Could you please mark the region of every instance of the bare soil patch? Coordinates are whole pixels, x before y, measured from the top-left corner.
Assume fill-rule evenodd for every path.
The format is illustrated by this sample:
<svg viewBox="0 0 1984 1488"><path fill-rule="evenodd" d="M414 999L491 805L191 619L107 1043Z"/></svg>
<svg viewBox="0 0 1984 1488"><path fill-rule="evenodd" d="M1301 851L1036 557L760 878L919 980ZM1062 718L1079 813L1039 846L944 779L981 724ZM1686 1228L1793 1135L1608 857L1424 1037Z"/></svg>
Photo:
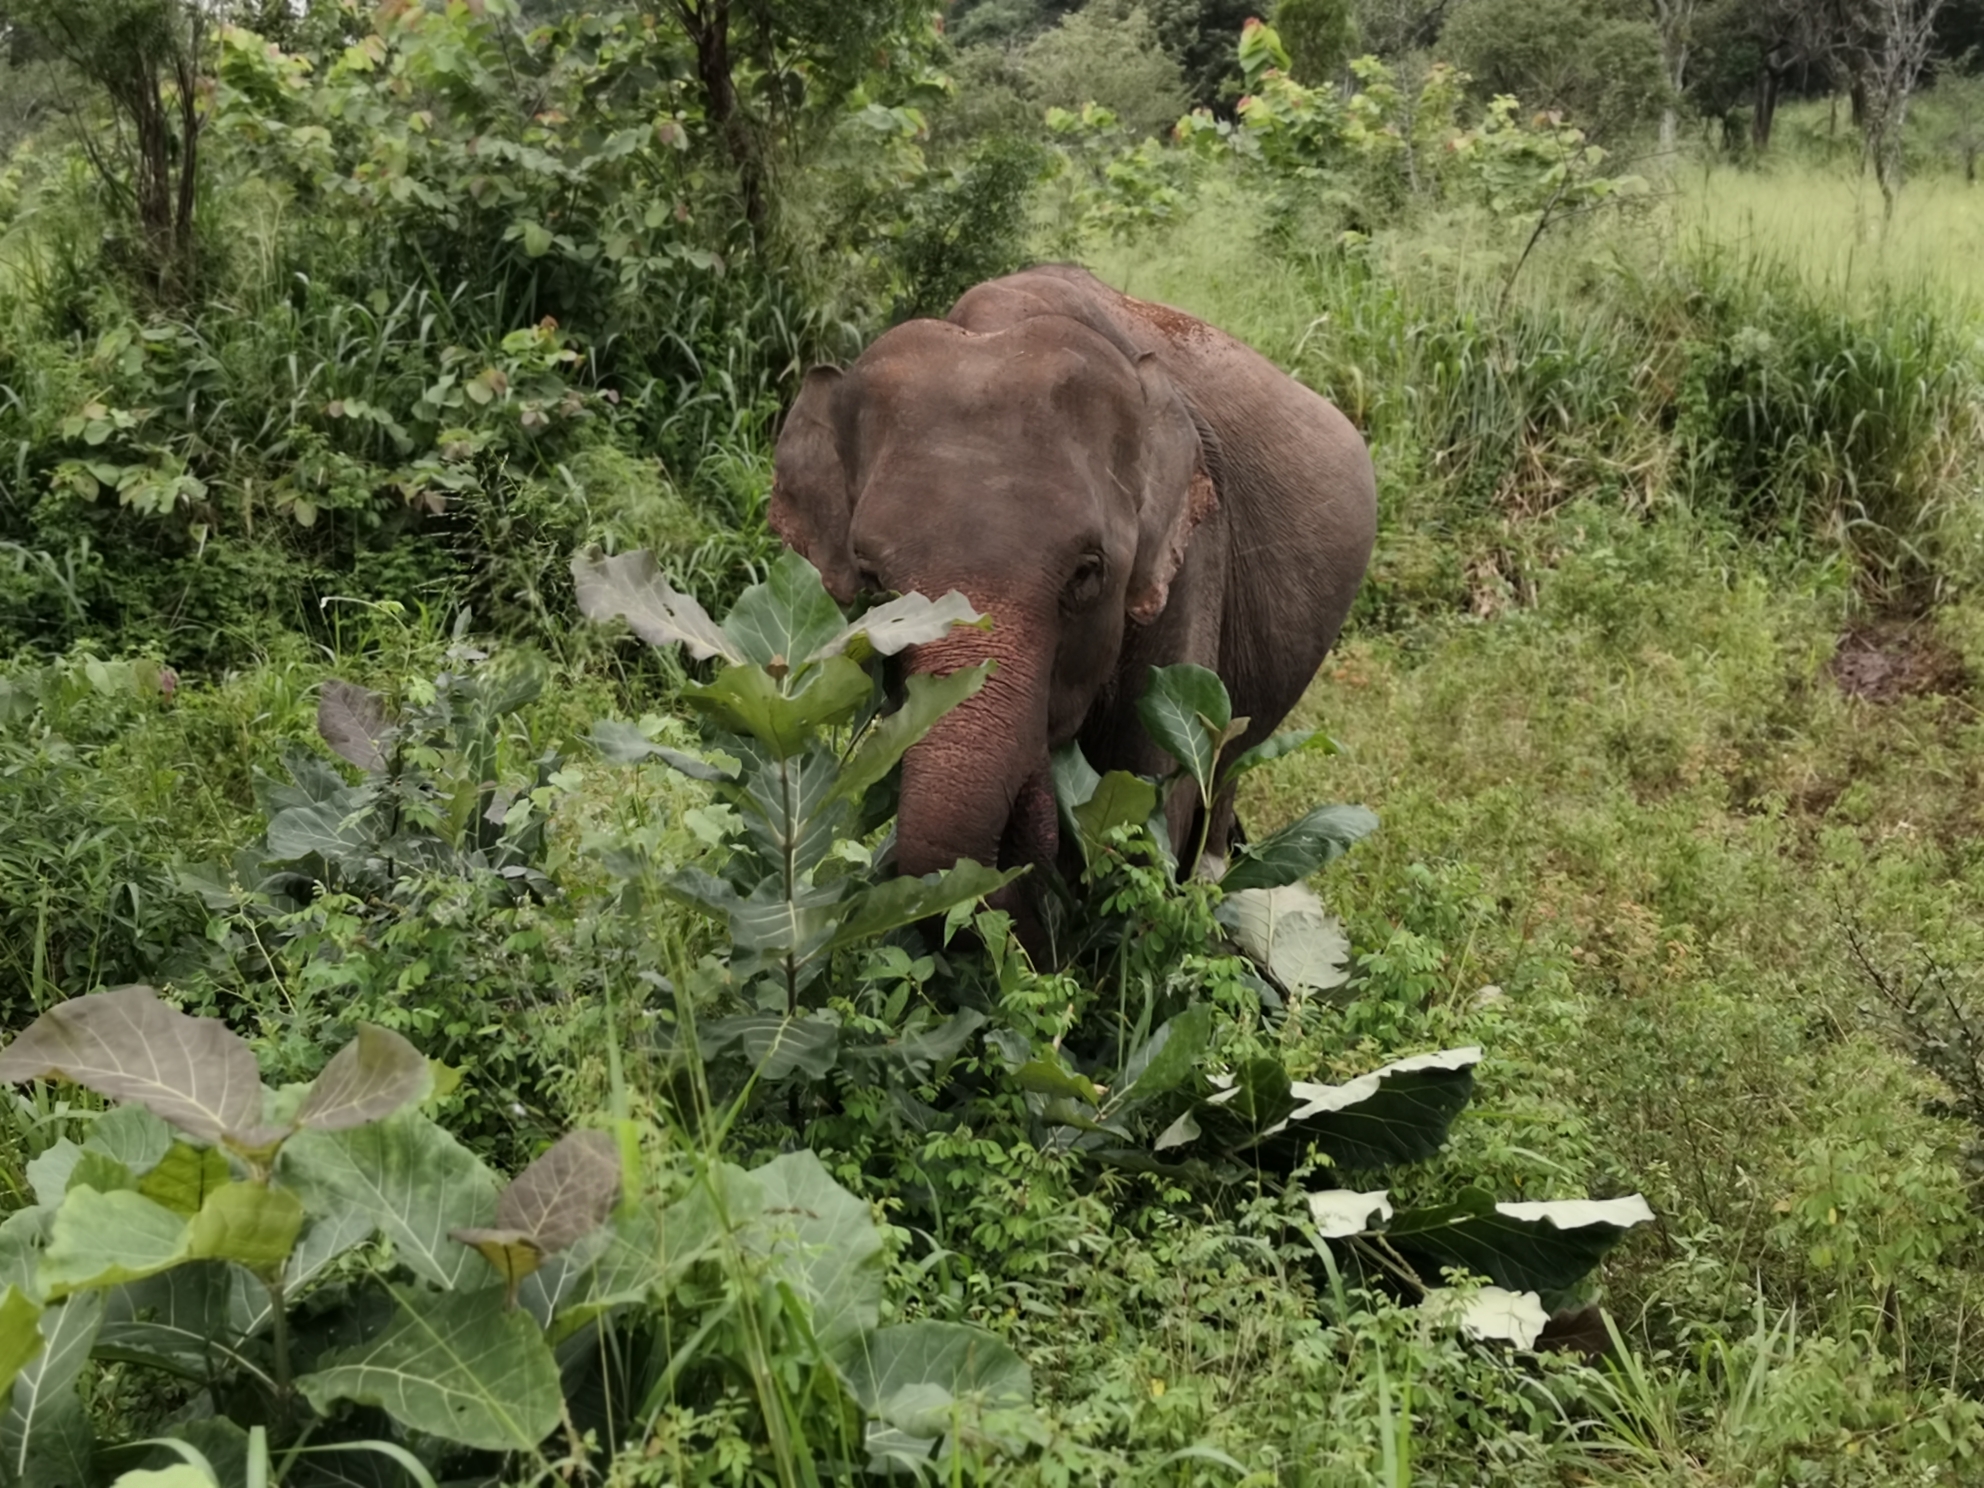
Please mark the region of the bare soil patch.
<svg viewBox="0 0 1984 1488"><path fill-rule="evenodd" d="M1937 643L1927 628L1917 622L1875 621L1846 632L1841 638L1829 669L1836 683L1846 694L1874 703L1886 703L1913 696L1961 694L1970 682L1960 658L1951 650Z"/></svg>

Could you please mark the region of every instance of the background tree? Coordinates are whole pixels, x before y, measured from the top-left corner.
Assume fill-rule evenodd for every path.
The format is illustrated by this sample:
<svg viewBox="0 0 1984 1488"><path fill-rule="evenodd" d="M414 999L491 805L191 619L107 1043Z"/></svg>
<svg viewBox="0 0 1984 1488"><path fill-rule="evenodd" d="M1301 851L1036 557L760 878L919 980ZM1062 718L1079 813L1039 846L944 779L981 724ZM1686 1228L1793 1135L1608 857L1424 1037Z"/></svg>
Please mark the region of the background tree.
<svg viewBox="0 0 1984 1488"><path fill-rule="evenodd" d="M1356 0L1356 21L1362 45L1367 50L1387 59L1397 59L1433 48L1453 6L1453 0Z"/></svg>
<svg viewBox="0 0 1984 1488"><path fill-rule="evenodd" d="M1125 126L1140 134L1162 133L1187 111L1190 101L1181 66L1165 49L1149 16L1141 6L1123 6L1092 4L1032 39L1018 56L1018 70L1037 112L1050 107L1077 108L1091 101L1111 110Z"/></svg>
<svg viewBox="0 0 1984 1488"><path fill-rule="evenodd" d="M1860 101L1866 156L1875 173L1887 213L1891 216L1903 182L1905 129L1912 98L1933 54L1936 22L1945 0L1860 0L1852 29L1851 55L1856 79L1856 99Z"/></svg>
<svg viewBox="0 0 1984 1488"><path fill-rule="evenodd" d="M1358 38L1356 17L1351 0L1277 0L1271 20L1290 56L1292 73L1298 81L1312 85L1327 82L1341 72L1356 48Z"/></svg>
<svg viewBox="0 0 1984 1488"><path fill-rule="evenodd" d="M1664 153L1675 149L1677 133L1677 103L1686 88L1694 25L1701 0L1646 0L1659 35L1668 93L1660 114L1659 146Z"/></svg>
<svg viewBox="0 0 1984 1488"><path fill-rule="evenodd" d="M1650 20L1572 0L1467 0L1452 11L1436 46L1441 56L1466 70L1481 93L1515 95L1527 107L1561 110L1596 139L1613 143L1650 123L1669 100L1660 36Z"/></svg>
<svg viewBox="0 0 1984 1488"><path fill-rule="evenodd" d="M195 279L194 234L201 132L204 124L204 55L212 24L227 18L223 8L197 0L17 0L12 17L22 48L58 60L108 105L118 127L108 132L85 124L75 135L104 188L138 229L139 263L156 288L167 293L184 293Z"/></svg>

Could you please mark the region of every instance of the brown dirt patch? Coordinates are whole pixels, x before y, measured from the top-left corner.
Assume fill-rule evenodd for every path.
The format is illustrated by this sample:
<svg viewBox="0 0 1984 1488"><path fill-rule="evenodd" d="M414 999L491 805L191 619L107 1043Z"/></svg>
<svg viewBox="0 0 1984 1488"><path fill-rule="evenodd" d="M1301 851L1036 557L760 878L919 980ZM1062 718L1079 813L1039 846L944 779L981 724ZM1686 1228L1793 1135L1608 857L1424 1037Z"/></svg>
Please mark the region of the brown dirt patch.
<svg viewBox="0 0 1984 1488"><path fill-rule="evenodd" d="M1969 681L1959 656L1937 643L1924 626L1903 622L1873 622L1842 635L1829 669L1841 691L1868 702L1885 703L1912 696L1961 694Z"/></svg>

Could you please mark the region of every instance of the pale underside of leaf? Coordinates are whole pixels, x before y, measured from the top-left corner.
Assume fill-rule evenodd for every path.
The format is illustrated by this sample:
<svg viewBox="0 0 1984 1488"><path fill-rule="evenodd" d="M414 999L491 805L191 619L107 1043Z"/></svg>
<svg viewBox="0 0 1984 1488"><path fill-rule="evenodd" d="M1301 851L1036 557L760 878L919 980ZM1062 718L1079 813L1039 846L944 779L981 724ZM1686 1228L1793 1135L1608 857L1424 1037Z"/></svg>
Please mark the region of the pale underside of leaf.
<svg viewBox="0 0 1984 1488"><path fill-rule="evenodd" d="M355 1038L336 1054L319 1074L296 1114L296 1125L323 1130L340 1130L382 1120L424 1095L431 1081L431 1072L425 1058L401 1035L369 1024L360 1025Z"/></svg>
<svg viewBox="0 0 1984 1488"><path fill-rule="evenodd" d="M579 608L587 618L598 621L624 617L637 635L656 647L681 643L696 660L719 656L736 665L748 660L741 648L719 627L693 598L676 592L661 574L651 554L644 550L610 557L583 554L573 557L571 566Z"/></svg>
<svg viewBox="0 0 1984 1488"><path fill-rule="evenodd" d="M524 1232L543 1254L555 1254L604 1224L618 1197L621 1175L619 1148L612 1137L601 1131L578 1131L567 1134L523 1170L498 1199L497 1227Z"/></svg>
<svg viewBox="0 0 1984 1488"><path fill-rule="evenodd" d="M319 696L317 725L320 736L339 756L369 773L382 773L388 768L384 748L391 734L383 699L376 693L338 678L325 682Z"/></svg>
<svg viewBox="0 0 1984 1488"><path fill-rule="evenodd" d="M1327 1239L1351 1237L1365 1232L1372 1227L1374 1214L1378 1224L1390 1219L1394 1211L1386 1189L1363 1192L1338 1189L1310 1193L1307 1197L1310 1213L1321 1237Z"/></svg>
<svg viewBox="0 0 1984 1488"><path fill-rule="evenodd" d="M0 1084L58 1075L112 1099L137 1103L197 1139L214 1143L228 1137L251 1142L264 1135L259 1129L264 1098L259 1071L249 1046L217 1019L191 1018L159 1001L149 987L135 986L73 999L40 1016L0 1054Z"/></svg>

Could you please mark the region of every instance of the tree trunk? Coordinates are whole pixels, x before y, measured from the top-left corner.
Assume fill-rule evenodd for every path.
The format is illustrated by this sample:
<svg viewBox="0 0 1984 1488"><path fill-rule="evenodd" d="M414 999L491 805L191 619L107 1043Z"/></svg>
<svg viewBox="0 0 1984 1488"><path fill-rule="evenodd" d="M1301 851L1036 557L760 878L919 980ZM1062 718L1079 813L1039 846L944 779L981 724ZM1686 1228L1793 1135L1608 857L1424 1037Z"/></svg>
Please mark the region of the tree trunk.
<svg viewBox="0 0 1984 1488"><path fill-rule="evenodd" d="M1753 146L1760 156L1769 149L1780 84L1779 72L1767 61L1760 68L1757 79L1756 103L1752 123Z"/></svg>
<svg viewBox="0 0 1984 1488"><path fill-rule="evenodd" d="M766 213L763 164L747 120L739 109L730 53L730 0L705 0L693 7L678 0L677 11L695 49L697 75L705 96L705 108L711 127L723 141L738 172L743 213L754 233L762 227Z"/></svg>

